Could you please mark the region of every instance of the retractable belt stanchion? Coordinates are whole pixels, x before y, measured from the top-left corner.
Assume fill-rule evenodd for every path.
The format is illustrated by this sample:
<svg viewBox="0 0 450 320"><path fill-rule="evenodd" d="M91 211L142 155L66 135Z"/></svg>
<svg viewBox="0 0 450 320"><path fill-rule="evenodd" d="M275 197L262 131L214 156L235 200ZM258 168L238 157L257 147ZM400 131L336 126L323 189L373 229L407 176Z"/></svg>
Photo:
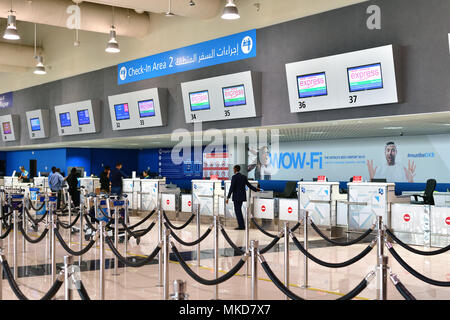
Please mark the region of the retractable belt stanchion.
<svg viewBox="0 0 450 320"><path fill-rule="evenodd" d="M384 254L385 236L385 232L383 228L383 223L382 216L377 216L377 226L378 230L377 237L377 300L387 300L387 281L388 261L388 257Z"/></svg>
<svg viewBox="0 0 450 320"><path fill-rule="evenodd" d="M161 196L158 189L157 203L158 217L158 240L160 244L163 240L163 226L162 217L160 196ZM161 287L163 286L163 267L162 262L163 256L163 252L160 251L158 254L158 280L159 278L158 286Z"/></svg>
<svg viewBox="0 0 450 320"><path fill-rule="evenodd" d="M200 205L198 202L196 205L195 203L196 217L197 236L197 239L200 238L201 227L200 212ZM197 260L197 267L200 267L201 263L201 253L200 242L198 242L196 250L197 250L196 254Z"/></svg>
<svg viewBox="0 0 450 320"><path fill-rule="evenodd" d="M73 257L69 255L70 256L64 256L64 284L65 300L72 300L73 298L73 294L71 282L71 275L73 271L72 269L73 261Z"/></svg>
<svg viewBox="0 0 450 320"><path fill-rule="evenodd" d="M49 209L51 233L51 244L50 248L51 252L51 269L52 281L56 281L56 259L55 255L56 251L55 249L56 243L55 234L55 230L54 230L56 226L55 215L56 204L57 200L57 196L52 195L50 196L49 197L49 201L50 205Z"/></svg>
<svg viewBox="0 0 450 320"><path fill-rule="evenodd" d="M304 225L304 246L305 250L308 250L308 229L309 213L308 211L304 211L304 217L303 221ZM308 259L305 254L304 257L304 284L301 288L308 288L309 286L308 281L309 283L308 267L309 269L308 263Z"/></svg>
<svg viewBox="0 0 450 320"><path fill-rule="evenodd" d="M83 195L83 200L84 204L82 205L80 202L80 215L79 222L80 220L79 239L79 250L81 251L83 248L83 241L84 225L83 216L85 212L82 212L86 210L89 214L90 204L90 200L87 196L86 188L82 187ZM82 256L81 254L78 258L78 262L80 267L81 267L82 261Z"/></svg>
<svg viewBox="0 0 450 320"><path fill-rule="evenodd" d="M24 233L27 234L27 220L25 214L25 197L22 201L22 228ZM23 236L22 247L22 252L26 252L26 245L25 236Z"/></svg>
<svg viewBox="0 0 450 320"><path fill-rule="evenodd" d="M258 248L259 242L256 240L252 240L250 249L251 253L251 288L252 292L251 296L252 300L257 300L258 298L258 293L257 272L258 252Z"/></svg>
<svg viewBox="0 0 450 320"><path fill-rule="evenodd" d="M289 231L289 223L285 221L284 226L284 275L285 285L289 290L289 266L290 262L289 257ZM288 296L287 295L284 299L289 300Z"/></svg>
<svg viewBox="0 0 450 320"><path fill-rule="evenodd" d="M3 218L4 214L3 210L4 202L4 194L3 190L4 189L0 190L0 218ZM3 219L0 219L0 236L3 236Z"/></svg>
<svg viewBox="0 0 450 320"><path fill-rule="evenodd" d="M14 266L14 280L17 280L18 276L18 250L17 246L18 236L18 224L22 222L19 219L18 215L20 210L24 211L23 206L23 195L21 194L12 194L10 195L11 199L11 203L13 212L13 221L14 225L13 230L13 250L14 254L13 258Z"/></svg>
<svg viewBox="0 0 450 320"><path fill-rule="evenodd" d="M249 232L250 224L249 217L251 213L252 208L252 204L251 191L250 192L250 198L248 202L245 219L245 250L247 253L250 247L250 241ZM246 271L245 276L248 276L249 274L249 263L251 262L247 262L246 265Z"/></svg>
<svg viewBox="0 0 450 320"><path fill-rule="evenodd" d="M128 228L128 200L126 196L124 196L124 201L125 205L124 210L124 223ZM128 235L126 230L125 229L124 238L124 256L126 259L127 255L128 239ZM142 194L141 196L141 201L142 199ZM141 207L142 209L142 206Z"/></svg>
<svg viewBox="0 0 450 320"><path fill-rule="evenodd" d="M169 244L170 238L169 240L170 233L170 229L165 228L164 233L163 249L164 261L164 268L163 273L164 287L163 289L164 293L164 300L168 300L169 298Z"/></svg>
<svg viewBox="0 0 450 320"><path fill-rule="evenodd" d="M72 222L71 215L71 197L69 193L68 198L68 203L69 201L68 210L69 224L70 226ZM69 247L71 246L72 238L72 227L70 227L69 230L69 244L68 242Z"/></svg>
<svg viewBox="0 0 450 320"><path fill-rule="evenodd" d="M218 271L219 265L218 261L219 257L219 248L218 235L219 237L218 231L219 233L218 216L214 215L213 219L214 227L214 278L217 279L218 277L219 269ZM218 285L219 284L215 285L215 290L214 299L217 300L219 299L219 289Z"/></svg>
<svg viewBox="0 0 450 320"><path fill-rule="evenodd" d="M118 228L120 217L120 208L124 207L125 201L116 199L113 199L114 213L114 244L116 249L118 250L119 240L119 228ZM118 260L116 257L116 261L114 264L114 271L113 275L117 276L118 274L119 276L118 265ZM125 238L126 236L126 229L125 231Z"/></svg>
<svg viewBox="0 0 450 320"><path fill-rule="evenodd" d="M0 301L3 300L3 284L2 286L3 280L2 282L3 276L3 265L4 264L0 263ZM3 241L4 240L0 239L0 256L3 256L4 252L3 251Z"/></svg>
<svg viewBox="0 0 450 320"><path fill-rule="evenodd" d="M100 290L100 300L104 300L105 296L105 286L104 288L105 282L105 255L104 257L105 249L104 245L105 239L105 234L104 222L100 219L98 231L96 232L99 232L99 237L100 245L99 243L100 249L100 280L99 278L100 284L99 282Z"/></svg>
<svg viewBox="0 0 450 320"><path fill-rule="evenodd" d="M188 300L188 296L186 293L186 282L182 280L174 280L173 283L174 293L170 295L170 300Z"/></svg>

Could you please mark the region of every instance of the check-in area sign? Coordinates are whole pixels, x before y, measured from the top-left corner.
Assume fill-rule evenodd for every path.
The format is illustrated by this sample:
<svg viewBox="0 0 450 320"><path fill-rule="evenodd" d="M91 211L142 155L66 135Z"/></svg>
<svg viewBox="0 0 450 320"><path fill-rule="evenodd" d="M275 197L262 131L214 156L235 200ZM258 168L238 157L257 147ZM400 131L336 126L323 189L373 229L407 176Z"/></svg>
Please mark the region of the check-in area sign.
<svg viewBox="0 0 450 320"><path fill-rule="evenodd" d="M118 85L162 76L186 71L251 58L256 56L256 29L212 40L189 46L142 58L123 63L117 66L117 80Z"/></svg>

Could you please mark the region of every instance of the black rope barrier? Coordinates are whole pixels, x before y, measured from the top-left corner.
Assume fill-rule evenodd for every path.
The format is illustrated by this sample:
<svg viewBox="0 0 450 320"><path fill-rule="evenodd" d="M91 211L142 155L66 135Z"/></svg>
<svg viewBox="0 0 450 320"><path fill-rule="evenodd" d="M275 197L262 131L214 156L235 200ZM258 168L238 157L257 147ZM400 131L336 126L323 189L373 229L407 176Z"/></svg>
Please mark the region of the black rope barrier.
<svg viewBox="0 0 450 320"><path fill-rule="evenodd" d="M23 227L19 222L18 227L19 231L21 232L25 240L29 242L34 244L38 243L44 239L50 229L47 228L42 232L40 236L35 239L29 237L23 228Z"/></svg>
<svg viewBox="0 0 450 320"><path fill-rule="evenodd" d="M171 236L179 243L182 245L187 246L193 246L197 244L202 242L211 232L213 227L211 224L208 229L206 231L201 237L196 240L192 242L186 242L180 238L173 232L171 232ZM168 229L170 229L169 225L165 222L164 223L165 227Z"/></svg>
<svg viewBox="0 0 450 320"><path fill-rule="evenodd" d="M96 241L96 238L95 238L88 243L82 250L78 251L74 251L68 246L59 232L60 231L56 228L54 228L54 230L55 234L63 248L70 254L76 256L80 256L84 254L90 250L92 248Z"/></svg>
<svg viewBox="0 0 450 320"><path fill-rule="evenodd" d="M259 259L262 267L271 281L288 297L293 300L307 300L300 297L294 293L284 284L280 280L275 274L265 260L263 256L259 255ZM367 287L368 283L368 276L361 281L357 286L348 293L335 300L350 300L354 298L359 294ZM373 272L369 275L375 274Z"/></svg>
<svg viewBox="0 0 450 320"><path fill-rule="evenodd" d="M121 219L120 222L123 227L124 228L117 230L120 232L126 232L131 236L137 239L145 235L152 230L155 225L155 222L152 222L146 229L136 230L134 231L129 228Z"/></svg>
<svg viewBox="0 0 450 320"><path fill-rule="evenodd" d="M163 216L165 220L169 225L171 228L172 229L177 230L181 230L183 229L191 223L195 216L195 214L192 214L189 218L183 225L179 226L178 227L172 224L168 218L164 210L163 211Z"/></svg>
<svg viewBox="0 0 450 320"><path fill-rule="evenodd" d="M78 214L73 221L69 224L67 224L59 220L59 218L57 218L58 223L61 227L65 229L69 229L73 227L77 222L81 215L81 213L78 213Z"/></svg>
<svg viewBox="0 0 450 320"><path fill-rule="evenodd" d="M298 221L297 224L291 229L290 230L291 232L295 232L301 225L300 221L299 223Z"/></svg>
<svg viewBox="0 0 450 320"><path fill-rule="evenodd" d="M272 240L268 245L260 250L260 253L263 254L267 253L270 250L275 246L283 236L278 236Z"/></svg>
<svg viewBox="0 0 450 320"><path fill-rule="evenodd" d="M84 214L85 219L84 220L88 226L88 227L94 231L98 231L97 230L90 221L90 220L92 217L86 214Z"/></svg>
<svg viewBox="0 0 450 320"><path fill-rule="evenodd" d="M86 290L82 281L81 280L77 280L75 283L77 290L78 293L82 301L83 300L91 300Z"/></svg>
<svg viewBox="0 0 450 320"><path fill-rule="evenodd" d="M353 245L363 240L364 239L374 231L375 225L374 225L363 233L361 236L353 240L344 243L335 241L329 238L324 234L321 231L311 220L311 225L315 232L325 240L330 243L337 246L348 246Z"/></svg>
<svg viewBox="0 0 450 320"><path fill-rule="evenodd" d="M223 236L225 239L229 244L239 255L242 255L246 252L240 248L232 241L222 225L220 225L221 232Z"/></svg>
<svg viewBox="0 0 450 320"><path fill-rule="evenodd" d="M398 254L395 250L390 243L386 243L386 247L387 246L389 251L398 263L406 270L414 276L420 280L429 284L437 286L446 287L450 287L450 282L439 281L437 280L431 279L421 274L415 270L404 261Z"/></svg>
<svg viewBox="0 0 450 320"><path fill-rule="evenodd" d="M8 264L7 260L2 258L2 263L5 275L10 286L12 290L16 296L19 300L29 300L23 293L16 282ZM47 293L45 293L43 297L38 300L50 300L54 297L61 287L63 283L62 273L60 273L55 281Z"/></svg>
<svg viewBox="0 0 450 320"><path fill-rule="evenodd" d="M446 247L433 251L421 251L411 247L403 242L397 237L395 235L392 231L386 228L386 233L398 244L407 250L413 253L420 255L427 256L431 256L441 254L446 252L450 250L450 245L446 246Z"/></svg>
<svg viewBox="0 0 450 320"><path fill-rule="evenodd" d="M33 201L29 201L30 207L35 211L39 211L44 207L45 203L46 202L42 202L41 206L39 208L35 208L32 202Z"/></svg>
<svg viewBox="0 0 450 320"><path fill-rule="evenodd" d="M217 285L224 282L228 280L236 274L244 265L249 255L246 252L243 256L234 267L227 272L227 273L216 279L211 280L205 279L196 274L187 264L183 259L179 252L171 241L171 249L181 266L190 277L201 284L206 285Z"/></svg>
<svg viewBox="0 0 450 320"><path fill-rule="evenodd" d="M156 209L153 209L147 216L140 221L134 225L130 226L128 226L129 229L133 229L137 227L142 224L150 218L152 217L152 216L156 211Z"/></svg>
<svg viewBox="0 0 450 320"><path fill-rule="evenodd" d="M399 293L401 294L404 299L409 301L413 300L417 300L416 299L403 284L398 278L397 275L393 274L391 274L390 277L391 280L394 285Z"/></svg>
<svg viewBox="0 0 450 320"><path fill-rule="evenodd" d="M291 232L291 237L294 243L301 252L307 257L316 263L323 266L331 268L341 268L346 267L355 263L363 258L372 250L376 243L375 240L361 252L361 253L354 257L344 262L338 263L333 263L325 262L317 258L307 251L294 235Z"/></svg>
<svg viewBox="0 0 450 320"><path fill-rule="evenodd" d="M10 224L3 234L0 237L0 239L5 239L9 234L11 232L13 228L13 224Z"/></svg>
<svg viewBox="0 0 450 320"><path fill-rule="evenodd" d="M154 259L161 249L161 244L158 245L153 251L153 252L142 260L138 262L133 262L126 259L128 258L123 257L114 245L112 239L108 236L106 236L105 239L107 243L111 250L118 259L119 261L128 266L137 268L143 266L147 264Z"/></svg>
<svg viewBox="0 0 450 320"><path fill-rule="evenodd" d="M272 238L276 238L277 236L278 235L274 235L264 230L256 221L252 216L251 221L254 225L255 225L257 229L267 236Z"/></svg>

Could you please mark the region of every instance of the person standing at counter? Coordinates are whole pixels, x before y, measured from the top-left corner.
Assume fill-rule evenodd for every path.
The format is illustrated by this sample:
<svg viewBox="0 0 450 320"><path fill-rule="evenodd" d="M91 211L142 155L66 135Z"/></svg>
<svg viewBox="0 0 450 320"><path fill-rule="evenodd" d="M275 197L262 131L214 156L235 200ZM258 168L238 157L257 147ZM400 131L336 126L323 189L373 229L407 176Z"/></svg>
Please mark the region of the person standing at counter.
<svg viewBox="0 0 450 320"><path fill-rule="evenodd" d="M246 197L246 193L245 186L247 186L252 190L257 192L261 190L252 186L249 182L246 176L241 174L239 169L241 169L239 165L235 165L233 169L234 170L234 174L231 181L231 185L228 194L226 202L227 204L231 196L234 204L235 213L237 218L238 226L235 230L245 230L245 225L242 212L242 206L243 202L247 201Z"/></svg>
<svg viewBox="0 0 450 320"><path fill-rule="evenodd" d="M111 189L111 194L115 194L120 195L122 194L123 181L123 177L124 178L128 176L121 170L122 168L122 163L118 162L120 163L117 163L115 168L112 169L110 173Z"/></svg>
<svg viewBox="0 0 450 320"><path fill-rule="evenodd" d="M57 193L57 210L61 209L60 208L61 193L63 182L64 184L64 179L60 173L58 172L56 167L52 167L52 173L49 177L49 186L52 192Z"/></svg>
<svg viewBox="0 0 450 320"><path fill-rule="evenodd" d="M68 191L70 195L75 208L79 207L80 201L80 193L78 190L78 175L77 170L76 168L72 168L70 174L64 179L66 180L69 187Z"/></svg>
<svg viewBox="0 0 450 320"><path fill-rule="evenodd" d="M100 190L105 193L109 194L110 192L110 185L111 183L109 178L110 174L110 165L109 167L108 165L104 167L104 169L100 175Z"/></svg>
<svg viewBox="0 0 450 320"><path fill-rule="evenodd" d="M29 181L29 174L22 165L21 167L20 165L21 174L18 179L20 181L25 182Z"/></svg>
<svg viewBox="0 0 450 320"><path fill-rule="evenodd" d="M402 166L400 163L396 162L397 150L397 145L393 142L388 142L385 146L385 156L386 162L379 169L377 165L374 168L373 160L367 160L367 163L370 179L385 179L389 182L414 182L414 179L416 167L414 161L408 161L408 167Z"/></svg>

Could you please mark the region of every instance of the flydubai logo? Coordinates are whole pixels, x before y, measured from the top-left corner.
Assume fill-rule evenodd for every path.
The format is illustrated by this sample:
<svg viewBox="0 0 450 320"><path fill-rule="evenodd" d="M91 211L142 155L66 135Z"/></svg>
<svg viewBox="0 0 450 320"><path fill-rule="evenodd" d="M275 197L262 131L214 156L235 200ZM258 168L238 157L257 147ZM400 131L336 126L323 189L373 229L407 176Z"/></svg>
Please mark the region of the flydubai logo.
<svg viewBox="0 0 450 320"><path fill-rule="evenodd" d="M243 38L241 45L242 52L245 54L249 54L252 50L253 46L253 41L251 37L249 36L247 36Z"/></svg>
<svg viewBox="0 0 450 320"><path fill-rule="evenodd" d="M127 75L127 71L125 66L123 66L120 70L119 76L122 81L124 81L126 79Z"/></svg>

